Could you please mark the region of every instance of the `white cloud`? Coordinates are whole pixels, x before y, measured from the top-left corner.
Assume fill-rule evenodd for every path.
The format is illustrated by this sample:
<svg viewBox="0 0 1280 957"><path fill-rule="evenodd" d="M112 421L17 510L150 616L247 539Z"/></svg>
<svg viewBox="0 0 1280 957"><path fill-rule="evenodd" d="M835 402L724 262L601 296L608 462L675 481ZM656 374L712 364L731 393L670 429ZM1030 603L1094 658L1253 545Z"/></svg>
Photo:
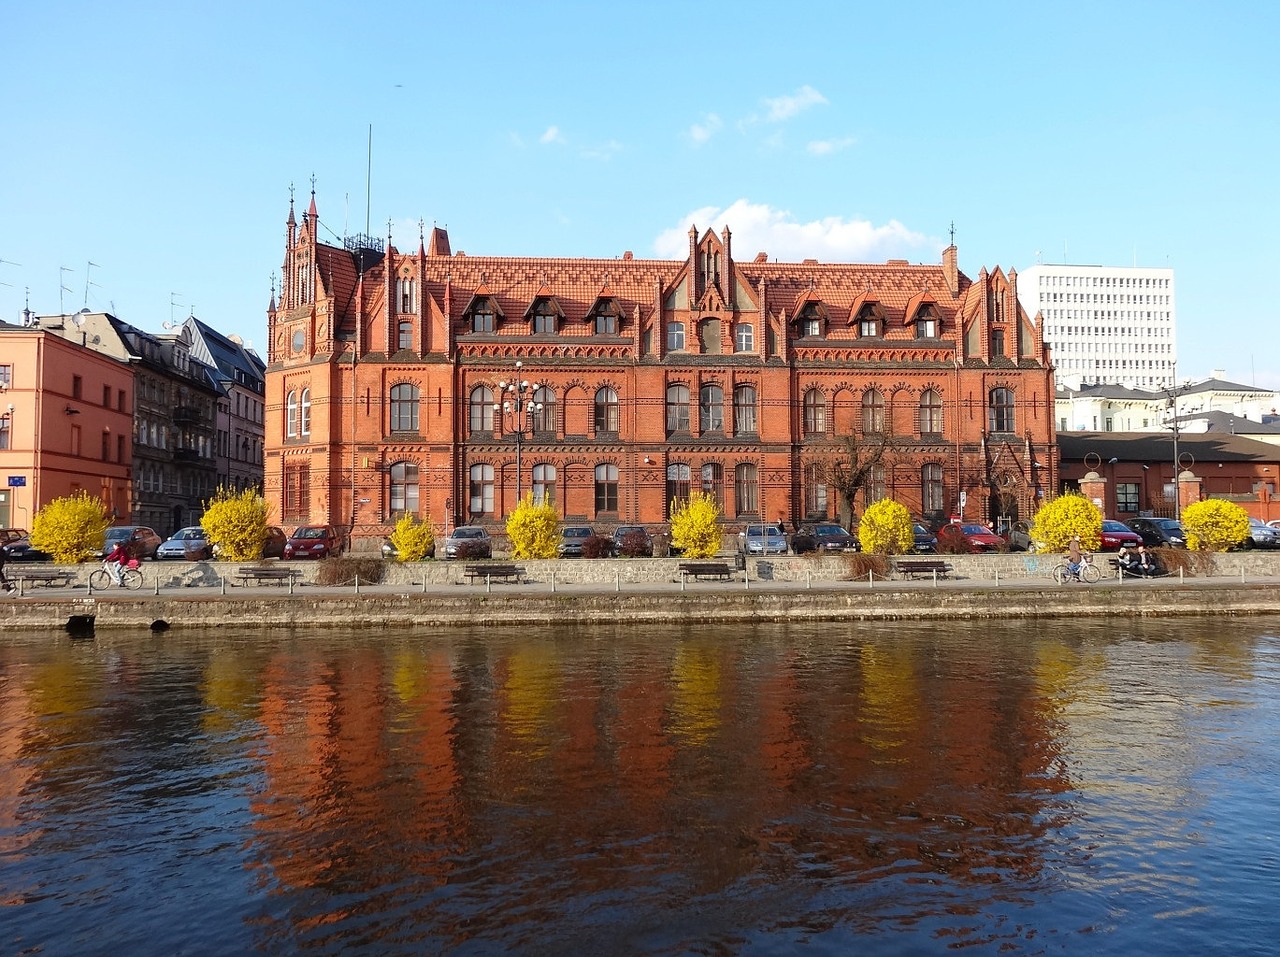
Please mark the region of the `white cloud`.
<svg viewBox="0 0 1280 957"><path fill-rule="evenodd" d="M823 156L842 151L855 143L854 137L844 137L836 139L810 141L806 148L808 152L816 156Z"/></svg>
<svg viewBox="0 0 1280 957"><path fill-rule="evenodd" d="M607 161L623 150L622 144L616 140L610 140L605 143L597 146L584 149L581 153L582 159Z"/></svg>
<svg viewBox="0 0 1280 957"><path fill-rule="evenodd" d="M880 225L863 220L848 220L835 216L804 223L795 221L789 212L739 199L727 208L703 207L684 216L679 224L659 234L653 245L655 254L662 258L681 259L688 255L688 234L690 226L696 224L700 234L710 228L719 233L725 225L731 230L735 259L747 262L763 250L771 260L796 263L810 257L825 262L882 262L891 258L920 258L923 254L933 261L943 244L907 228L895 219Z"/></svg>
<svg viewBox="0 0 1280 957"><path fill-rule="evenodd" d="M770 122L780 122L786 120L815 105L824 105L828 103L825 97L815 89L806 84L797 90L795 94L763 99L768 112L766 118Z"/></svg>
<svg viewBox="0 0 1280 957"><path fill-rule="evenodd" d="M722 128L723 123L718 115L712 113L706 115L703 122L693 124L690 128L688 134L695 146L699 146L705 143L717 132Z"/></svg>
<svg viewBox="0 0 1280 957"><path fill-rule="evenodd" d="M550 125L539 138L539 142L544 145L555 143L564 143L564 138L556 125Z"/></svg>

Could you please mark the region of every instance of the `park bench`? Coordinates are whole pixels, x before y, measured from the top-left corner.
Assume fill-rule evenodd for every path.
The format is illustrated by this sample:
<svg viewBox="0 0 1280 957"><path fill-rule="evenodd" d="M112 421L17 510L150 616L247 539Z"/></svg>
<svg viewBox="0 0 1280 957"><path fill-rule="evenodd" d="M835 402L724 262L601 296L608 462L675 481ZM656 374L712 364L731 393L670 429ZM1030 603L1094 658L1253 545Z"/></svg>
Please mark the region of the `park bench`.
<svg viewBox="0 0 1280 957"><path fill-rule="evenodd" d="M679 567L680 573L696 579L707 578L715 578L728 581L733 575L733 571L727 563L721 562L680 562Z"/></svg>
<svg viewBox="0 0 1280 957"><path fill-rule="evenodd" d="M10 576L13 578L19 580L25 584L36 587L62 587L70 585L76 576L75 573L64 570L47 570L25 569Z"/></svg>
<svg viewBox="0 0 1280 957"><path fill-rule="evenodd" d="M297 581L302 575L301 570L287 566L250 566L240 567L235 573L238 583L244 586L261 583L271 583L280 584L286 582L291 584Z"/></svg>
<svg viewBox="0 0 1280 957"><path fill-rule="evenodd" d="M475 563L466 565L463 573L470 583L474 583L476 579L491 581L497 580L508 581L513 579L517 582L522 581L526 570L521 566L513 564L487 563Z"/></svg>
<svg viewBox="0 0 1280 957"><path fill-rule="evenodd" d="M914 578L921 576L927 576L948 577L952 571L952 567L949 563L939 559L901 559L894 562L894 571L898 576Z"/></svg>

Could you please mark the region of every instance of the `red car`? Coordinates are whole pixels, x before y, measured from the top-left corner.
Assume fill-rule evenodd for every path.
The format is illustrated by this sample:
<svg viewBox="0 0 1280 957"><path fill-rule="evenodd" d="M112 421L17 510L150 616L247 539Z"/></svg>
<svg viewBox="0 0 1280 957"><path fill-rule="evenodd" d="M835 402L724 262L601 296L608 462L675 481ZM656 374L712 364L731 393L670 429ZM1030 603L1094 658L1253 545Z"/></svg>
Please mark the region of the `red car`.
<svg viewBox="0 0 1280 957"><path fill-rule="evenodd" d="M343 549L343 535L337 528L331 525L307 525L296 528L283 547L283 559L317 559L339 555Z"/></svg>
<svg viewBox="0 0 1280 957"><path fill-rule="evenodd" d="M1003 538L995 533L986 525L975 523L964 523L959 526L961 533L974 549L979 552L996 551L1004 548L1008 545Z"/></svg>
<svg viewBox="0 0 1280 957"><path fill-rule="evenodd" d="M1101 540L1099 551L1110 552L1118 551L1123 545L1135 548L1142 543L1142 538L1121 522L1113 520L1102 521Z"/></svg>

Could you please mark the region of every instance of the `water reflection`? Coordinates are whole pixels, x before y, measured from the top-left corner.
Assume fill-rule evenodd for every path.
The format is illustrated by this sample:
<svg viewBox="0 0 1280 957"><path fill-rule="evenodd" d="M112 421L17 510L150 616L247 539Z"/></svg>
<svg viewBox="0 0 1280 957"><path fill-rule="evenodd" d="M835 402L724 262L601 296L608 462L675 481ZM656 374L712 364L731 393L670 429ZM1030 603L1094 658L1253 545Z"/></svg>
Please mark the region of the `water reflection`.
<svg viewBox="0 0 1280 957"><path fill-rule="evenodd" d="M71 641L54 635L11 635L0 642L0 900L6 907L0 951L267 953L785 953L797 947L885 954L955 945L1013 953L1139 951L1155 936L1204 951L1263 949L1279 926L1262 904L1276 885L1278 670L1276 623L1149 622L1117 631L1098 625L917 625L575 630L267 635L249 631Z"/></svg>

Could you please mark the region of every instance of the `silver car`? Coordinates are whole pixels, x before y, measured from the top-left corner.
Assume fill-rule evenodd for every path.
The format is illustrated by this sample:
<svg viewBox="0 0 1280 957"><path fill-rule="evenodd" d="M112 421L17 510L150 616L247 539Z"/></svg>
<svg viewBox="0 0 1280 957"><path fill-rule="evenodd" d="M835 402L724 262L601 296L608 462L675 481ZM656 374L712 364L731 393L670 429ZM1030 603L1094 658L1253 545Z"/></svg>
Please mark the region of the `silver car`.
<svg viewBox="0 0 1280 957"><path fill-rule="evenodd" d="M788 546L786 535L780 526L773 524L749 524L739 535L739 550L749 555L787 554Z"/></svg>
<svg viewBox="0 0 1280 957"><path fill-rule="evenodd" d="M444 559L463 558L475 559L492 557L492 545L490 536L484 528L479 526L458 526L446 537L444 545Z"/></svg>
<svg viewBox="0 0 1280 957"><path fill-rule="evenodd" d="M192 526L181 529L156 548L156 559L173 559L205 560L211 557L211 549L204 530L199 526Z"/></svg>
<svg viewBox="0 0 1280 957"><path fill-rule="evenodd" d="M1271 527L1257 518L1249 518L1250 528L1249 537L1242 543L1242 547L1247 548L1271 549L1280 548L1280 529Z"/></svg>

